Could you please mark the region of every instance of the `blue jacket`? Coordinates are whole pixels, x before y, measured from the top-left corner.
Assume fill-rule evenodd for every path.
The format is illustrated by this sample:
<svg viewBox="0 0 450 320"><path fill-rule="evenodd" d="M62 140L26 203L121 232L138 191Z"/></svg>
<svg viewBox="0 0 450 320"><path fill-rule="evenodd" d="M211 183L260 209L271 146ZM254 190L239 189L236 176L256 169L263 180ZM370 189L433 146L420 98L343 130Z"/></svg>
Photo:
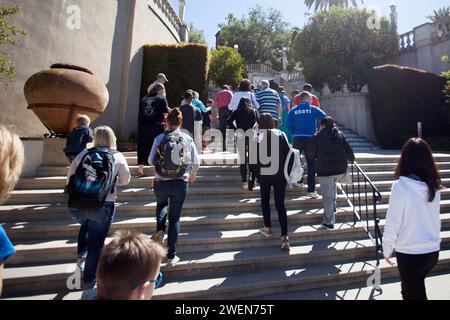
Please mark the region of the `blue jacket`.
<svg viewBox="0 0 450 320"><path fill-rule="evenodd" d="M293 137L312 137L316 134L317 130L317 121L325 118L326 114L321 110L317 108L306 103L302 103L290 111L287 118L287 126L289 131Z"/></svg>

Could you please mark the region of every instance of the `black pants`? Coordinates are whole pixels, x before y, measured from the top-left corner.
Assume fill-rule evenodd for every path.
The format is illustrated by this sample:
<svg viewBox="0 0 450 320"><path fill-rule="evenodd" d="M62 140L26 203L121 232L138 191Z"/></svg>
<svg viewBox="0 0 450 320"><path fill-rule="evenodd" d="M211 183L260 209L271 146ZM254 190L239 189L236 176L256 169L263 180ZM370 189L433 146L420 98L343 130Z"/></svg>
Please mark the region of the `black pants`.
<svg viewBox="0 0 450 320"><path fill-rule="evenodd" d="M288 236L288 223L287 214L285 206L285 197L287 184L286 180L282 179L275 181L269 181L265 179L260 179L261 197L261 202L264 219L265 227L270 228L272 227L271 220L271 213L270 200L271 188L273 187L274 190L275 206L277 210L281 229L281 236Z"/></svg>
<svg viewBox="0 0 450 320"><path fill-rule="evenodd" d="M155 125L138 125L138 165L149 165L148 160L155 138L164 132L165 126L159 125L153 124Z"/></svg>
<svg viewBox="0 0 450 320"><path fill-rule="evenodd" d="M315 192L316 182L316 175L315 160L310 159L308 152L309 146L312 141L312 137L294 137L293 144L294 148L300 151L300 154L304 153L307 162L308 176L308 182L307 180L308 188L308 192L310 193Z"/></svg>
<svg viewBox="0 0 450 320"><path fill-rule="evenodd" d="M237 148L237 150L239 155L240 163L240 170L241 176L243 183L248 182L249 174L252 174L253 179L257 178L256 177L256 164L250 164L250 154L249 156L250 149L249 144L249 140L246 136L242 138L238 138L238 146L241 146ZM242 149L242 145L244 145L246 149ZM245 141L241 140L245 138Z"/></svg>
<svg viewBox="0 0 450 320"><path fill-rule="evenodd" d="M397 252L396 254L399 272L400 273L401 281L402 295L404 300L427 300L427 296L425 286L425 279L427 276L437 264L439 257L439 252L420 255L410 255Z"/></svg>
<svg viewBox="0 0 450 320"><path fill-rule="evenodd" d="M231 114L231 111L226 107L220 107L219 110L220 131L221 131L223 139L223 150L226 151L226 131L228 126L227 125L227 121Z"/></svg>

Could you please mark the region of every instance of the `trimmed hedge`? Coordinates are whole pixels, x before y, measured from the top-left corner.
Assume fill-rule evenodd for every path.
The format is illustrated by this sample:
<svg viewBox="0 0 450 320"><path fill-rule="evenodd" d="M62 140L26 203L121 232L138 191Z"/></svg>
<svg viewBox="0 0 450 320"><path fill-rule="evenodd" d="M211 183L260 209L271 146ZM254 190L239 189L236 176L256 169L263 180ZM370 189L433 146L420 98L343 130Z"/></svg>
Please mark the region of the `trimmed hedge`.
<svg viewBox="0 0 450 320"><path fill-rule="evenodd" d="M374 68L369 78L369 92L374 130L381 147L387 149L396 149L401 148L408 138L417 136L417 122L422 122L423 134L425 138L446 133L448 130L444 116L445 100L442 90L446 79L421 70L393 65L385 65Z"/></svg>
<svg viewBox="0 0 450 320"><path fill-rule="evenodd" d="M145 96L149 85L155 81L157 74L162 73L166 74L169 81L166 85L167 97L170 107L178 107L182 99L181 97L186 90L190 89L199 92L201 100L207 99L208 52L208 47L205 45L194 44L158 45L149 44L144 46L144 55L141 90L141 98Z"/></svg>

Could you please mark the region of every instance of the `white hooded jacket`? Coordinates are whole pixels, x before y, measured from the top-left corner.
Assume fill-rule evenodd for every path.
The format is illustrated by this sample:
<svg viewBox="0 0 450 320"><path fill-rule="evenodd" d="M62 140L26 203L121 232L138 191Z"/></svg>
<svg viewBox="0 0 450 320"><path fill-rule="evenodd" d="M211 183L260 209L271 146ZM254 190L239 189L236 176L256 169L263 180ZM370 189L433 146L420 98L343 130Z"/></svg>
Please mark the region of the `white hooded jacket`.
<svg viewBox="0 0 450 320"><path fill-rule="evenodd" d="M387 258L391 256L394 250L401 253L415 255L425 254L435 252L440 250L440 233L441 229L440 210L441 193L437 191L435 198L432 202L428 202L428 186L424 182L405 177L400 177L400 179L393 184L386 221L383 239L383 246L384 256Z"/></svg>

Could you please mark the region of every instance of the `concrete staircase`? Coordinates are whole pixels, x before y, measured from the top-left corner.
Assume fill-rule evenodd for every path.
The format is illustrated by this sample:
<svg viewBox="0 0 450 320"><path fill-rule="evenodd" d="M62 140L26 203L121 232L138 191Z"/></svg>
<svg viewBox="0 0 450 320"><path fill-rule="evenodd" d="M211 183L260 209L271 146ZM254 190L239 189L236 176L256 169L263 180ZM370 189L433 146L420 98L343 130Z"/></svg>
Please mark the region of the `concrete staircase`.
<svg viewBox="0 0 450 320"><path fill-rule="evenodd" d="M318 230L322 220L322 201L305 198L306 190L302 188L288 191L286 200L289 218L289 227L292 249L290 253L280 251L279 229L276 214L273 209L274 238L267 240L257 233L263 222L258 191L250 192L241 190L238 166L229 165L206 165L200 170L198 183L192 186L182 214L182 227L178 249L181 261L177 266L169 268L164 265L165 285L156 291L155 299L244 299L281 294L304 292L308 290L354 284L366 288L367 272L375 267L374 246L359 224L353 226L353 217L343 197L339 196L338 222L334 232ZM66 200L63 190L67 168L61 167L40 167L36 178L22 179L8 203L0 207L0 220L16 246L17 254L9 259L6 266L3 297L9 299L77 299L81 296L80 292L69 292L65 281L73 274L75 267L78 226L71 221L66 211ZM151 178L133 179L131 185L120 190L118 209L112 230L127 229L137 230L149 234L155 231L155 198L149 189ZM378 155L359 153L356 159L383 194L383 201L377 208L383 226L387 208L394 167L398 156L390 153ZM436 271L450 272L450 189L442 192L442 253ZM450 155L437 155L445 187L450 187ZM398 277L396 269L382 263L382 280ZM137 172L135 153L126 154L133 174ZM228 154L229 163L235 162L235 155ZM211 159L210 155L202 157L204 163ZM152 168L146 172L151 176Z"/></svg>
<svg viewBox="0 0 450 320"><path fill-rule="evenodd" d="M344 133L347 139L354 150L354 152L371 152L380 151L380 148L365 138L350 130L342 127L340 127L339 130Z"/></svg>

